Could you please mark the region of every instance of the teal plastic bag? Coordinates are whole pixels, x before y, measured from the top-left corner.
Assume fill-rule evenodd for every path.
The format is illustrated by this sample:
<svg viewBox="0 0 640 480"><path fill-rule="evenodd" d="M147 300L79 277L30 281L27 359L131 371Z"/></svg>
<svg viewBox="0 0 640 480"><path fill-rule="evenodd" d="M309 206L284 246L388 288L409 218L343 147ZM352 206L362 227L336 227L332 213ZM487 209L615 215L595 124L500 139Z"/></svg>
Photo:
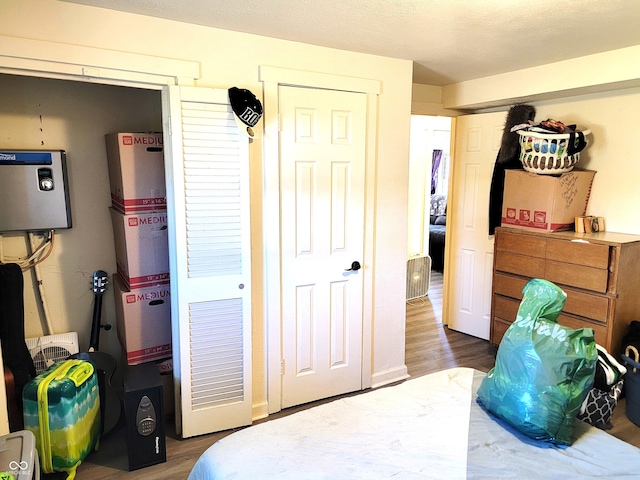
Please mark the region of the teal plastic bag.
<svg viewBox="0 0 640 480"><path fill-rule="evenodd" d="M585 328L575 330L558 324L557 320L566 300L566 293L553 283L540 279L532 279L524 287L523 296L516 319L506 332L498 348L495 365L483 380L478 390L478 400L487 410L531 439L561 446L571 445L574 424L581 405L593 384L597 357L597 352L593 329Z"/></svg>

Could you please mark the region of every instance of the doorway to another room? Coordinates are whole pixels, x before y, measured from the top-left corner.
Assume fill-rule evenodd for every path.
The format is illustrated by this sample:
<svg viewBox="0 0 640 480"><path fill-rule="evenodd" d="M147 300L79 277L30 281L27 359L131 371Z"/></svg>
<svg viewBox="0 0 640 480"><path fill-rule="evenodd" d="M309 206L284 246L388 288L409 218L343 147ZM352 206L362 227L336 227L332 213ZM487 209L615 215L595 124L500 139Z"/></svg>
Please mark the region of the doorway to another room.
<svg viewBox="0 0 640 480"><path fill-rule="evenodd" d="M444 294L445 276L454 271L447 272L444 259L447 223L446 219L449 195L452 190L450 183L452 119L448 117L422 116L414 115L411 120L409 179L408 232L407 254L410 259L420 255L429 255L432 261L429 276L428 294L407 301L406 312L405 360L412 378L455 366L473 366L478 369L482 365L492 366L495 359L495 348L484 340L457 332L443 322L443 306L447 301ZM412 269L408 268L407 284L411 276Z"/></svg>
<svg viewBox="0 0 640 480"><path fill-rule="evenodd" d="M408 290L407 300L408 308L420 306L432 311L436 322L442 324L442 300L446 235L446 215L449 186L450 152L452 121L451 117L412 115L411 120L408 200L408 233L407 238L408 276L407 280ZM411 299L409 283L417 276L413 272L413 259L425 256L430 258L426 295Z"/></svg>

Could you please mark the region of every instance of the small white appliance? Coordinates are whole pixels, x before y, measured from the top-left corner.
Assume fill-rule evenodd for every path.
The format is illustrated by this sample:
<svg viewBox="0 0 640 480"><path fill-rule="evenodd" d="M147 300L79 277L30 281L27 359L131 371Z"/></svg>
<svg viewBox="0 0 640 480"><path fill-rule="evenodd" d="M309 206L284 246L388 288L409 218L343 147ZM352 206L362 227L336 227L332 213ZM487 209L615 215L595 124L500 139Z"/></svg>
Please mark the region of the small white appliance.
<svg viewBox="0 0 640 480"><path fill-rule="evenodd" d="M79 352L78 339L77 332L69 332L71 333L57 334L34 338L29 338L25 339L29 351L33 360L37 375L41 373L55 363L66 359L70 356Z"/></svg>
<svg viewBox="0 0 640 480"><path fill-rule="evenodd" d="M428 294L430 283L431 257L427 255L418 255L407 259L407 266L406 289L406 301L425 296Z"/></svg>

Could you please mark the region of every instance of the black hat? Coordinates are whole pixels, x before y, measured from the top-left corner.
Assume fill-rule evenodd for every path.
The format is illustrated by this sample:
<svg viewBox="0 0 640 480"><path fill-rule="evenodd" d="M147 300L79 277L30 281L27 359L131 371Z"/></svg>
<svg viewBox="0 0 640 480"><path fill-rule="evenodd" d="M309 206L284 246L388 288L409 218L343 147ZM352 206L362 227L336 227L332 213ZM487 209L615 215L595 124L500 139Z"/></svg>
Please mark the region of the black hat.
<svg viewBox="0 0 640 480"><path fill-rule="evenodd" d="M263 111L261 103L252 92L246 89L241 89L233 87L228 90L229 99L231 107L234 113L234 117L240 131L251 138L253 138L254 134L253 128L259 121L262 116Z"/></svg>

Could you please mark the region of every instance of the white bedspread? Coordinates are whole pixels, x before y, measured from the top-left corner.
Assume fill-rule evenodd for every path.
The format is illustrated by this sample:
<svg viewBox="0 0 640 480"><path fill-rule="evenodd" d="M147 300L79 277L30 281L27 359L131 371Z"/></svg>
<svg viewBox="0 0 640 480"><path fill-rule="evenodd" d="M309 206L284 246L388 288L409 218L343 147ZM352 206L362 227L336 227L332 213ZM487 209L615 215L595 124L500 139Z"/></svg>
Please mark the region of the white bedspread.
<svg viewBox="0 0 640 480"><path fill-rule="evenodd" d="M524 437L506 428L491 417L476 403L476 389L485 374L468 368L454 368L404 382L400 384L341 399L287 416L249 427L219 440L198 459L188 480L245 479L249 480L382 479L531 479L640 478L640 450L606 433L577 421L574 444L567 449L545 448L532 444Z"/></svg>

